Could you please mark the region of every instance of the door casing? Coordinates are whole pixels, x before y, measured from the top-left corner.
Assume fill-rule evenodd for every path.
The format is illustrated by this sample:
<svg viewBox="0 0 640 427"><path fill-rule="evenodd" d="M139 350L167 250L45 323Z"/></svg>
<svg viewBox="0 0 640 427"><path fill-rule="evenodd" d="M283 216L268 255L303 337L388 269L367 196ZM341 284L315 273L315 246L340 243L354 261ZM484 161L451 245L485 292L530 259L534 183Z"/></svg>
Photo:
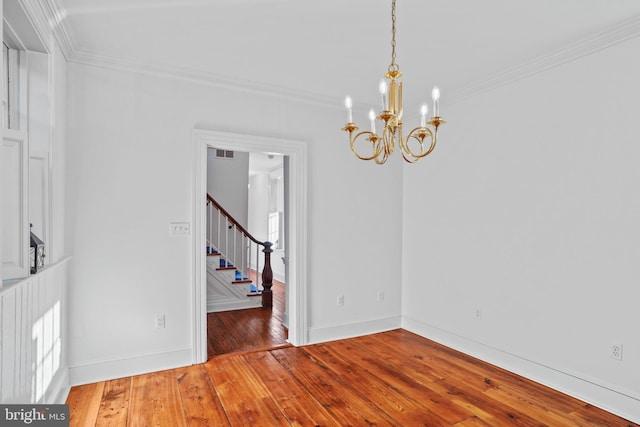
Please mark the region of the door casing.
<svg viewBox="0 0 640 427"><path fill-rule="evenodd" d="M288 263L286 299L289 331L288 342L296 346L304 345L308 342L307 325L307 232L307 143L300 141L261 136L194 129L192 135L193 188L192 199L192 297L192 345L193 363L205 363L207 358L206 295L206 262L205 245L207 148L212 147L228 150L270 152L287 156L289 165L288 199L286 207L288 211Z"/></svg>

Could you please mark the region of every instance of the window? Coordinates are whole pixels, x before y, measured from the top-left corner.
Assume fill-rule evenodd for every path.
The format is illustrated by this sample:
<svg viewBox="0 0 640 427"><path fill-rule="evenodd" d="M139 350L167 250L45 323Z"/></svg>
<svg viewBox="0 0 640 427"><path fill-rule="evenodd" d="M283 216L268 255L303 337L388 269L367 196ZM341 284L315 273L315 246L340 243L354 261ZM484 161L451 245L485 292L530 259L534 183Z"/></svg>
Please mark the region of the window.
<svg viewBox="0 0 640 427"><path fill-rule="evenodd" d="M274 249L281 249L283 246L280 232L281 230L281 223L282 219L281 216L281 212L273 212L269 213L268 222L268 239L273 245Z"/></svg>
<svg viewBox="0 0 640 427"><path fill-rule="evenodd" d="M269 241L274 244L274 249L284 249L284 190L283 167L269 172L268 189L268 227Z"/></svg>

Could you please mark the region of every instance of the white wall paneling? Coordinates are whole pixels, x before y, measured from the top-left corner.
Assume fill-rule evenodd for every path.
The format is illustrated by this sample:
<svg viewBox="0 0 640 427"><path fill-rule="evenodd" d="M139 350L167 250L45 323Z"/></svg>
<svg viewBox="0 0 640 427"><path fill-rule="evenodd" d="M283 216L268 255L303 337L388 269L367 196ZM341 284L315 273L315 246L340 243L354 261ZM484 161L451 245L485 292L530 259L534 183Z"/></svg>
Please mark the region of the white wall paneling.
<svg viewBox="0 0 640 427"><path fill-rule="evenodd" d="M0 290L0 330L2 338L0 342L0 403L64 403L68 392L68 371L66 359L66 328L67 323L66 310L67 272L68 258L44 269L40 272Z"/></svg>

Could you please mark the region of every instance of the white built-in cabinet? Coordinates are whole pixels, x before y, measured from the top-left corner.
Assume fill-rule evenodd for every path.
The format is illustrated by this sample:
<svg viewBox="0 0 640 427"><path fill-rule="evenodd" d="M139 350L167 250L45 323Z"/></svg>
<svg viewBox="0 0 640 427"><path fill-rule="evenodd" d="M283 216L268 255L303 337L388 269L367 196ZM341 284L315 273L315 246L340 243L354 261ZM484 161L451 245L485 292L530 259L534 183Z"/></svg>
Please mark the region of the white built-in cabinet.
<svg viewBox="0 0 640 427"><path fill-rule="evenodd" d="M31 268L30 245L30 224L33 223L33 232L45 242L45 252L50 244L50 196L49 179L50 175L49 156L50 123L49 86L49 57L32 27L27 24L26 12L23 2L0 0L0 6L3 18L0 22L0 27L3 37L3 48L0 91L3 108L0 149L0 266L0 289L5 281L29 277Z"/></svg>
<svg viewBox="0 0 640 427"><path fill-rule="evenodd" d="M1 178L2 212L1 216L2 220L1 238L2 242L2 270L3 280L20 278L28 276L30 268L29 257L29 243L28 198L28 140L22 135L13 135L5 130L3 134L0 159L1 169Z"/></svg>
<svg viewBox="0 0 640 427"><path fill-rule="evenodd" d="M3 83L7 83L7 74L9 78L9 84L3 84L2 92L3 114L2 141L0 148L0 217L1 224L0 233L2 263L1 272L3 281L27 277L30 272L29 247L30 246L29 205L29 142L27 126L27 56L25 51L12 48L7 49L5 44L3 55ZM5 28L5 43L8 42Z"/></svg>

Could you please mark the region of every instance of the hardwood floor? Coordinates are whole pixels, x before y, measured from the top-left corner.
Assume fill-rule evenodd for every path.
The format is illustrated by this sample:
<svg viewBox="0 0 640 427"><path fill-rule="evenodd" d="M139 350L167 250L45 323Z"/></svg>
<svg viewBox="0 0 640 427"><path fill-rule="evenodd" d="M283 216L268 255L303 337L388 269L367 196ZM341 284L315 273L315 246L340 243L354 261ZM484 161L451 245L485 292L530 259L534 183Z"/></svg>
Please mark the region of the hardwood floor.
<svg viewBox="0 0 640 427"><path fill-rule="evenodd" d="M285 304L284 297L284 284L274 280L272 289L273 295L273 308L269 309L260 308L240 310L207 314L207 325L208 357L240 351L271 348L286 344L287 332L282 323ZM251 298L261 298L257 296Z"/></svg>
<svg viewBox="0 0 640 427"><path fill-rule="evenodd" d="M73 387L67 401L70 406L71 426L266 426L289 425L368 426L372 425L427 426L638 426L595 407L403 330L395 330L367 336L301 347L287 347L238 353L214 357L204 364L81 386Z"/></svg>

